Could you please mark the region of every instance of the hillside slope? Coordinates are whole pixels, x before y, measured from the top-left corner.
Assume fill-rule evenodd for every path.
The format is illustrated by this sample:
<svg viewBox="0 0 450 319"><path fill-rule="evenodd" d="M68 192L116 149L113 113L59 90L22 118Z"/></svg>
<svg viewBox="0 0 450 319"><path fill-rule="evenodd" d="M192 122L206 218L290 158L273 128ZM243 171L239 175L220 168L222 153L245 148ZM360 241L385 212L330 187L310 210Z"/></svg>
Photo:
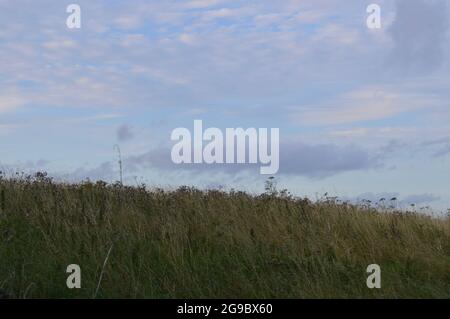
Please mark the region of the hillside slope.
<svg viewBox="0 0 450 319"><path fill-rule="evenodd" d="M0 180L0 294L15 298L93 298L242 298L374 298L450 298L450 220L396 212L382 212L327 200L315 203L281 194L254 196L240 192L200 191L184 187L175 191L151 190L98 183L85 183L77 185L57 184L40 175L36 178ZM66 266L77 263L81 268L82 288L70 290L66 285ZM380 264L382 275L382 289L368 289L366 285L368 264Z"/></svg>

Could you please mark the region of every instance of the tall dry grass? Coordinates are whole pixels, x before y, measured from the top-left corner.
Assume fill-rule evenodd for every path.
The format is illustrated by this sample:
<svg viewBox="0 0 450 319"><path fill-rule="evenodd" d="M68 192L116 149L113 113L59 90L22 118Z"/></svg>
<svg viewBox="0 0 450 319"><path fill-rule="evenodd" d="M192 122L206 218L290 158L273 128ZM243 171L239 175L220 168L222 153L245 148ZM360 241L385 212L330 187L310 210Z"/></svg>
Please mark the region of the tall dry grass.
<svg viewBox="0 0 450 319"><path fill-rule="evenodd" d="M202 191L185 187L172 191L98 183L56 184L43 174L32 177L0 180L0 292L14 298L92 298L266 298L426 298L450 298L450 220L433 218L417 214L394 212L383 212L329 200L314 203L269 189L266 194L255 196L240 192ZM66 285L66 266L77 263L82 268L82 289L69 290ZM366 266L376 263L382 267L382 288L371 290L366 287Z"/></svg>

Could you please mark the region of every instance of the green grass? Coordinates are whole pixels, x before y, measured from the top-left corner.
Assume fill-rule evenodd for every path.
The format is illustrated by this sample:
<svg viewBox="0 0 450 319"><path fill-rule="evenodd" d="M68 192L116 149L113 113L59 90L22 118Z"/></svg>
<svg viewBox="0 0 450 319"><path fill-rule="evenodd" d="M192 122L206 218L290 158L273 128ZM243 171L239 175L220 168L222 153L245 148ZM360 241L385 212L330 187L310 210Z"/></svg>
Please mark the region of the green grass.
<svg viewBox="0 0 450 319"><path fill-rule="evenodd" d="M240 192L201 191L185 187L175 191L151 190L98 183L58 184L39 174L38 178L0 179L0 294L15 298L192 298L450 298L450 220L433 218L416 214L395 212L382 212L328 200L313 203L306 199L293 198L285 193L254 196ZM382 267L382 289L367 289L367 265L376 263ZM79 264L82 270L82 288L70 290L66 285L68 264ZM99 279L107 254L111 248L100 284Z"/></svg>

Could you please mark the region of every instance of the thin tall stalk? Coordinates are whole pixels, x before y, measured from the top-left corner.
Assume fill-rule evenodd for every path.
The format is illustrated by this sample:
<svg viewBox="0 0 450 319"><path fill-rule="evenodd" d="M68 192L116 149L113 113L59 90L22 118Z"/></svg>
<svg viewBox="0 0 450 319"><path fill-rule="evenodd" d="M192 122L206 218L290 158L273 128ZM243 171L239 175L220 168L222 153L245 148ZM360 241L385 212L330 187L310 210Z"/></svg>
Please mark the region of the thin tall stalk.
<svg viewBox="0 0 450 319"><path fill-rule="evenodd" d="M118 144L115 144L114 147L115 151L116 149L118 153L118 160L120 175L120 184L123 185L123 174L122 163L122 159L120 147Z"/></svg>
<svg viewBox="0 0 450 319"><path fill-rule="evenodd" d="M101 283L105 268L111 252L113 247L113 244L112 244L108 252L103 264L99 279L93 299L95 299L97 296Z"/></svg>

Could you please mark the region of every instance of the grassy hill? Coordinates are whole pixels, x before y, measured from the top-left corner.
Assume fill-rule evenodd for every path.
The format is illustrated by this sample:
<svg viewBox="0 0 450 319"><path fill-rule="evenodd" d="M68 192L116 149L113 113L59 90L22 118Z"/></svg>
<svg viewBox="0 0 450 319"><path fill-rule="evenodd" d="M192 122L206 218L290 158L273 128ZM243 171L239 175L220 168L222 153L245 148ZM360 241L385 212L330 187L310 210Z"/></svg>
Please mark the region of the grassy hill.
<svg viewBox="0 0 450 319"><path fill-rule="evenodd" d="M314 298L374 298L450 298L450 220L433 218L415 214L395 212L378 212L373 209L341 203L329 199L313 203L306 199L300 199L272 191L258 197L240 192L201 191L184 187L175 191L151 190L102 183L56 184L42 174L32 178L0 179L0 295L16 298L93 298ZM368 289L366 284L368 264L380 264L382 275L382 289ZM68 264L80 264L83 288L70 290L66 285Z"/></svg>

